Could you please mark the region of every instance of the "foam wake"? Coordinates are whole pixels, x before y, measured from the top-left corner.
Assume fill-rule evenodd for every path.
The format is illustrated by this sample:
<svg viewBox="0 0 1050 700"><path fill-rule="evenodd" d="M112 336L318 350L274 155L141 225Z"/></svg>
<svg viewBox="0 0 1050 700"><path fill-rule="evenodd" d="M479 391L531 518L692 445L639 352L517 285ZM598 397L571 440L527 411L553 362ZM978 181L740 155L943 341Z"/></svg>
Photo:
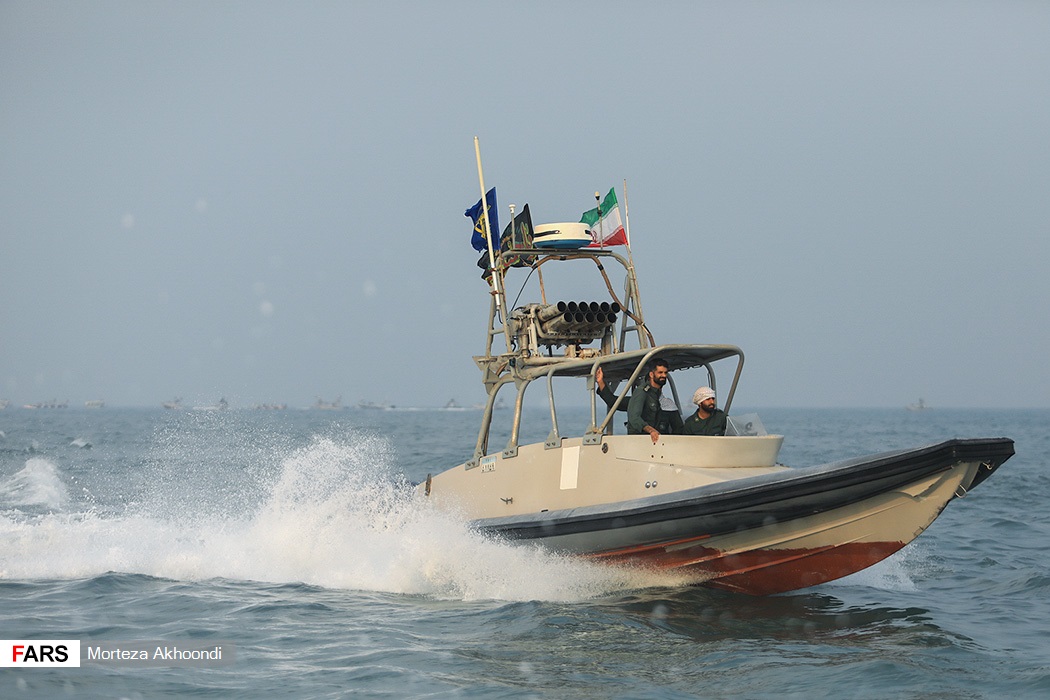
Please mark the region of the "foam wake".
<svg viewBox="0 0 1050 700"><path fill-rule="evenodd" d="M0 579L83 578L114 571L182 580L221 578L275 582L300 582L324 587L412 594L464 600L583 600L633 589L679 585L683 581L674 575L614 568L550 554L536 548L498 543L470 530L464 522L434 509L401 479L393 476L393 453L386 440L362 434L343 442L320 438L283 459L277 476L259 505L231 504L226 515L150 515L148 506L137 513L106 517L93 512L43 514L31 517L0 516ZM34 466L36 476L20 481L35 486L34 496L26 486L4 486L30 499L62 501L61 482L40 477L41 466Z"/></svg>

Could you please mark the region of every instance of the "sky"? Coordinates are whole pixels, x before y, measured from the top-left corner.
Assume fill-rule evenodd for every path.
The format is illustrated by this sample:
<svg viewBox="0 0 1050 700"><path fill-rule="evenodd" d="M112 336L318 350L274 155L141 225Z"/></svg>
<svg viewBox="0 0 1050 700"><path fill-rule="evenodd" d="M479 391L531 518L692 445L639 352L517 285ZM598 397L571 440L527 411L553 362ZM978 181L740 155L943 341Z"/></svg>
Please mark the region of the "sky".
<svg viewBox="0 0 1050 700"><path fill-rule="evenodd" d="M576 221L598 192L627 183L632 248L647 320L658 342L730 343L747 355L737 403L770 407L902 407L922 397L931 407L1050 407L1050 274L1050 4L1043 2L281 2L0 0L0 397L15 405L50 400L156 407L162 402L310 405L318 398L425 406L482 401L480 374L470 357L483 352L489 301L463 212L480 197L473 139L479 137L486 186L496 186L504 224L508 204L529 204L534 223Z"/></svg>

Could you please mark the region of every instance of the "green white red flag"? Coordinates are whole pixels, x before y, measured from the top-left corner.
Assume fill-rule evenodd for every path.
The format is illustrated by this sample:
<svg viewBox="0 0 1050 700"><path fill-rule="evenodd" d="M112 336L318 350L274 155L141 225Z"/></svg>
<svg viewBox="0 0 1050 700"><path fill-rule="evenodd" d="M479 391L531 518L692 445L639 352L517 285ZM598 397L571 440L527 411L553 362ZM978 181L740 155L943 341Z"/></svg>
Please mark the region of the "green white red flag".
<svg viewBox="0 0 1050 700"><path fill-rule="evenodd" d="M601 202L600 206L583 213L580 222L586 224L588 231L594 240L588 247L604 247L628 244L614 188L612 188Z"/></svg>

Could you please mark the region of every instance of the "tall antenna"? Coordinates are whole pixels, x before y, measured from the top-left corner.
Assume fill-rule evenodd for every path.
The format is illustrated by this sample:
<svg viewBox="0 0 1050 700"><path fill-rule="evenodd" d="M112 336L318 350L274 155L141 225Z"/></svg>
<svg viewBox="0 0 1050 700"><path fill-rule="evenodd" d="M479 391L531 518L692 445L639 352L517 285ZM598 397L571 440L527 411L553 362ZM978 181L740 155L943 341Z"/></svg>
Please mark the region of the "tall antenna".
<svg viewBox="0 0 1050 700"><path fill-rule="evenodd" d="M483 175L479 143L479 139L475 135L474 144L481 192L482 210L484 225L487 234L486 236L488 248L490 269L492 270L492 277L491 281L497 309L501 309L501 291L499 285L498 275L496 274L495 257L493 246L493 233L489 219L486 192Z"/></svg>

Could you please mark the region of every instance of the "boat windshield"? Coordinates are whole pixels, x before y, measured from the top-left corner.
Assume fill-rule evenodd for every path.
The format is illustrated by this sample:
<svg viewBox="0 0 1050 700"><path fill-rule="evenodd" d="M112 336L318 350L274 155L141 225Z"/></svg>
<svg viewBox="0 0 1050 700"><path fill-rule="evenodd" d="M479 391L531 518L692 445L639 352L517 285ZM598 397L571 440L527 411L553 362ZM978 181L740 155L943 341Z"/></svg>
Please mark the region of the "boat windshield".
<svg viewBox="0 0 1050 700"><path fill-rule="evenodd" d="M726 435L731 436L764 436L768 434L757 413L749 413L736 416L727 416L727 428Z"/></svg>

